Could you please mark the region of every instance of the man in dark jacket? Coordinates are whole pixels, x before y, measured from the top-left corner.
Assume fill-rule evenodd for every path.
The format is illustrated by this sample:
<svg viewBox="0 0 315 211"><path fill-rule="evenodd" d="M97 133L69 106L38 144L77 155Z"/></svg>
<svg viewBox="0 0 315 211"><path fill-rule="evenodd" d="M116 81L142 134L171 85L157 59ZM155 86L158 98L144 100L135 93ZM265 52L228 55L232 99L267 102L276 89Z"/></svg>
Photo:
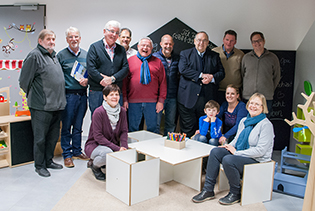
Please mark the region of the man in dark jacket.
<svg viewBox="0 0 315 211"><path fill-rule="evenodd" d="M155 56L161 60L165 69L165 73L167 81L167 97L164 103L165 120L164 129L164 135L167 135L168 132L175 132L176 124L177 102L178 75L179 75L178 69L179 55L173 53L173 49L174 43L172 37L167 34L162 36L160 44L161 48L159 52L154 53L153 56ZM163 110L157 115L157 120L158 130L160 129L160 125Z"/></svg>
<svg viewBox="0 0 315 211"><path fill-rule="evenodd" d="M112 21L107 22L103 30L104 38L92 44L89 49L87 54L87 58L88 82L90 86L89 91L89 107L92 115L95 109L101 105L103 101L103 96L102 91L104 87L112 83L117 84L122 91L122 85L123 79L127 76L129 69L128 63L125 50L121 45L115 43L118 38L120 30L120 23L116 21L112 20ZM122 95L120 103L122 106Z"/></svg>
<svg viewBox="0 0 315 211"><path fill-rule="evenodd" d="M220 60L219 54L208 48L209 40L208 36L206 32L201 31L196 34L194 41L195 47L190 49L185 50L180 53L179 70L181 75L180 78L178 92L178 108L180 116L180 124L181 132L186 133L188 137L192 136L198 128L198 121L201 116L204 115L204 105L210 100L217 100L218 84L225 76L224 69Z"/></svg>
<svg viewBox="0 0 315 211"><path fill-rule="evenodd" d="M54 163L52 159L54 156L54 150L59 137L60 129L60 123L62 111L66 107L65 88L65 82L63 72L56 56L55 47L55 35L53 31L44 28L39 34L37 47L29 53L25 59L21 70L21 74L19 80L20 86L26 94L28 99L28 104L31 114L31 120L34 137L34 158L36 171L40 176L49 177L50 173L46 168L59 169L63 169L62 165Z"/></svg>

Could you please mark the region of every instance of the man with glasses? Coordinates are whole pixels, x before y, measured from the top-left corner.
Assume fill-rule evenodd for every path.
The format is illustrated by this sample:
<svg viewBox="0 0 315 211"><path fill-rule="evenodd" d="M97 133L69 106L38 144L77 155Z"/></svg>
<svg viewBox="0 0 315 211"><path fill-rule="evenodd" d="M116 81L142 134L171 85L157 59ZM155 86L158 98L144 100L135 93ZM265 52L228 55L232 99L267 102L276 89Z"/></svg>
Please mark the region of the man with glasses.
<svg viewBox="0 0 315 211"><path fill-rule="evenodd" d="M204 115L204 105L210 100L217 100L218 85L221 80L226 76L218 53L215 52L208 48L209 38L206 32L202 31L196 34L194 41L195 47L190 49L185 50L180 53L179 70L181 75L180 78L178 92L178 108L180 116L180 124L181 132L186 133L188 137L192 136L198 128L198 122L200 117Z"/></svg>
<svg viewBox="0 0 315 211"><path fill-rule="evenodd" d="M79 80L75 79L71 74L72 69L76 62L77 62L85 68L86 68L86 58L87 52L80 48L81 37L80 32L77 28L71 27L66 30L66 40L69 45L58 53L57 57L62 68L64 74L65 80L66 96L67 104L63 113L62 118L61 145L63 152L64 163L65 167L71 168L75 166L74 165L72 158L77 159L86 160L90 159L82 152L81 143L82 126L84 117L86 113L87 107L87 92L88 78L82 78Z"/></svg>
<svg viewBox="0 0 315 211"><path fill-rule="evenodd" d="M122 82L128 73L129 69L125 51L124 47L116 43L116 41L118 38L120 30L120 23L114 20L110 20L112 21L107 22L103 30L104 38L92 44L89 49L87 55L88 82L90 86L89 91L89 107L92 115L94 111L97 107L101 106L103 101L103 96L102 91L104 87L108 85L113 83L118 85L122 90ZM122 106L122 96L120 103Z"/></svg>
<svg viewBox="0 0 315 211"><path fill-rule="evenodd" d="M253 50L243 56L241 71L243 78L243 98L246 103L254 93L258 92L262 94L266 97L269 116L272 109L272 104L274 92L280 80L281 73L280 69L280 65L278 57L273 53L264 48L265 43L265 39L263 33L259 32L253 32L250 37L251 42L253 47Z"/></svg>
<svg viewBox="0 0 315 211"><path fill-rule="evenodd" d="M127 59L131 57L132 56L137 54L137 51L129 46L129 45L131 41L131 37L132 33L130 29L126 28L122 28L120 31L119 37L119 41L120 45L121 45L125 48Z"/></svg>

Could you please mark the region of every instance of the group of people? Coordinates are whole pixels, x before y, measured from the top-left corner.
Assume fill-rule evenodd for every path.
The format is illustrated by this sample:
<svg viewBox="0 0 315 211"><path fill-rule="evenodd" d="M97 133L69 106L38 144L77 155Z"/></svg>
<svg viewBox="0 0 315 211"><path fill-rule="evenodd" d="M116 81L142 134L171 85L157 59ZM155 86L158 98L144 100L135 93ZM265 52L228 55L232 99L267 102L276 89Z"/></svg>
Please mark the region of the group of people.
<svg viewBox="0 0 315 211"><path fill-rule="evenodd" d="M246 54L235 47L238 35L231 29L225 32L222 46L212 49L208 48L209 38L206 32L202 31L197 33L194 40L194 47L183 51L178 56L173 52L174 42L171 36L167 34L161 37L160 51L153 53L153 41L148 37L141 38L137 46L138 52L129 46L132 34L130 29L121 27L119 22L113 20L107 22L103 30L104 38L90 45L88 52L80 48L81 36L77 28L71 27L66 30L66 39L68 46L57 54L54 50L56 37L53 31L45 29L40 32L37 47L28 54L24 61L19 79L21 87L27 95L31 114L34 137L34 152L35 170L40 176L49 177L50 173L47 168L62 169L63 165L53 162L54 148L59 137L60 121L62 121L61 138L61 146L63 150L64 167L74 167L73 159L89 160L88 164L97 179L105 180L106 176L101 169L106 163L106 153L128 149L127 132L138 131L143 117L148 131L159 133L162 114L165 113L164 134L175 131L178 112L180 119L180 130L190 138L196 133L199 141L221 146L212 150L208 160L205 186L202 192L193 198L193 202L201 202L215 197L213 190L220 163L222 163L230 183L231 189L229 195L219 201L223 204L230 204L239 201L240 195L239 177L242 173L243 165L249 163L270 161L273 143L273 127L265 114L272 109L273 93L280 79L280 65L276 56L264 48L265 38L261 32L254 32L249 36L254 50ZM88 139L85 145L85 153L82 152L81 144L82 124L88 105L92 116ZM76 61L87 69L88 77L78 80L71 76L71 71ZM116 43L118 38L120 44Z"/></svg>

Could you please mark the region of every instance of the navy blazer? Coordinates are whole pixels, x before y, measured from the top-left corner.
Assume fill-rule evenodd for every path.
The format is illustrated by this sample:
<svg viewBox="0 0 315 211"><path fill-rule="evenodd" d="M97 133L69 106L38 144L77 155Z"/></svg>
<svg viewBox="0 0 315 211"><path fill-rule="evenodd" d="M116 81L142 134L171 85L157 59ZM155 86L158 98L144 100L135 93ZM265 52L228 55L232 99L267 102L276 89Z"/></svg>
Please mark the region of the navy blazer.
<svg viewBox="0 0 315 211"><path fill-rule="evenodd" d="M103 39L91 44L91 45L88 51L86 60L87 64L88 76L89 74L88 81L91 90L98 91L102 91L103 87L99 82L104 78L99 74L101 73L108 76L114 76L116 79L115 84L117 84L122 91L122 82L124 78L128 75L129 69L128 61L127 61L125 49L120 45L116 43L116 47L114 51L114 57L112 62L105 48L104 44Z"/></svg>
<svg viewBox="0 0 315 211"><path fill-rule="evenodd" d="M225 73L218 53L215 52L208 48L206 50L204 54L204 68L202 68L201 60L196 48L194 46L193 48L181 51L180 56L179 66L180 78L178 92L178 102L185 106L187 108L192 108L196 103L202 87L204 88L205 93L206 101L212 100L217 100L217 95L219 82L225 77ZM200 73L211 74L214 76L215 83L204 84L201 82Z"/></svg>

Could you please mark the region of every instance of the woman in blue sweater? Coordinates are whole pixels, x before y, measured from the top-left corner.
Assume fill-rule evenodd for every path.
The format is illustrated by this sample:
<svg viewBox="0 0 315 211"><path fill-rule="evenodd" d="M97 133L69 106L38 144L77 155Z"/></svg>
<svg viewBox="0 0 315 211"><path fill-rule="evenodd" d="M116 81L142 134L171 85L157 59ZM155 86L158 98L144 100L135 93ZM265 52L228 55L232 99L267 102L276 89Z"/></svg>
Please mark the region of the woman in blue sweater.
<svg viewBox="0 0 315 211"><path fill-rule="evenodd" d="M221 105L219 114L216 116L221 119L223 123L223 136L219 139L219 143L221 144L228 143L233 140L234 137L237 131L238 126L240 121L242 118L247 116L248 112L246 108L246 106L244 102L240 101L239 90L235 85L231 84L227 86L226 91L226 101Z"/></svg>

